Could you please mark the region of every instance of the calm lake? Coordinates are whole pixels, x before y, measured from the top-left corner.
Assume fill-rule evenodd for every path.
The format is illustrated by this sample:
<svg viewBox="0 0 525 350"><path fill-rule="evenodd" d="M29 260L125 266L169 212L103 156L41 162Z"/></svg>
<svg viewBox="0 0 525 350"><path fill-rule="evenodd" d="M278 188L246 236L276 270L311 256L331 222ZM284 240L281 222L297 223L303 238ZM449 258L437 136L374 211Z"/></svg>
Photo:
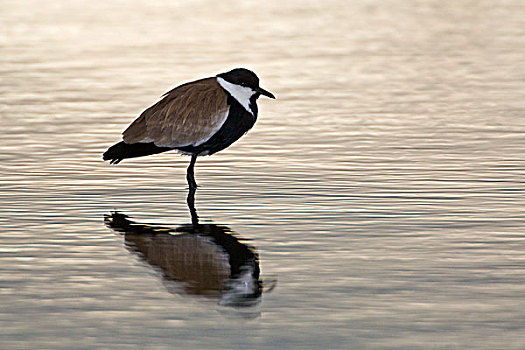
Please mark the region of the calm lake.
<svg viewBox="0 0 525 350"><path fill-rule="evenodd" d="M178 1L114 0L69 1L3 0L0 4L0 139L0 349L525 349L525 2L520 0L486 1L417 0L301 1ZM185 175L189 159L173 152L125 161L114 167L102 161L101 155L139 113L176 85L236 68L247 67L258 73L263 87L276 94L277 100L259 99L259 120L250 132L225 151L197 161L195 206L202 225L193 227L186 201L188 192Z"/></svg>

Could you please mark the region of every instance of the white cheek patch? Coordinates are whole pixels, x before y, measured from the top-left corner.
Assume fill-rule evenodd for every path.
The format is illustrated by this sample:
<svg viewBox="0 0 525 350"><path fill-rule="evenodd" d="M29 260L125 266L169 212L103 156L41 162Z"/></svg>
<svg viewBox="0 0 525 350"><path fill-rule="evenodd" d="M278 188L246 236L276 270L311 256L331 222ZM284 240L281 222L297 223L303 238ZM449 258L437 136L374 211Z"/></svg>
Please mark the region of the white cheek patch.
<svg viewBox="0 0 525 350"><path fill-rule="evenodd" d="M230 83L223 79L217 76L218 83L240 103L249 113L253 115L250 106L250 98L257 93L250 88Z"/></svg>

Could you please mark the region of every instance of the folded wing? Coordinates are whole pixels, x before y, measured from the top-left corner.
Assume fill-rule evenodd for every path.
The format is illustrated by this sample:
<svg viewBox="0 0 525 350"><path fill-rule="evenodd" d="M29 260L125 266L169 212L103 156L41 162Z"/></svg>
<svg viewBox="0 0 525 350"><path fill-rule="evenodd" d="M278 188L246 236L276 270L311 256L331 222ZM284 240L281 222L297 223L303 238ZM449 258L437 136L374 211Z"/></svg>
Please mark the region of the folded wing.
<svg viewBox="0 0 525 350"><path fill-rule="evenodd" d="M123 141L128 144L153 142L156 146L176 148L191 145L197 146L211 138L220 128L227 118L229 109L227 102L227 96L214 77L200 80L179 86L165 94L161 100L144 111L123 133Z"/></svg>

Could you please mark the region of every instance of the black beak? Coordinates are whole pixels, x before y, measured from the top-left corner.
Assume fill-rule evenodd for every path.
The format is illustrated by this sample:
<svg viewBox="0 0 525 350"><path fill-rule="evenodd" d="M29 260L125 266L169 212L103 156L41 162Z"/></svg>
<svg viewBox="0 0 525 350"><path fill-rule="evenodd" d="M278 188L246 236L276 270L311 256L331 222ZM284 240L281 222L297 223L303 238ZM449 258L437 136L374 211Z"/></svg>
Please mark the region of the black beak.
<svg viewBox="0 0 525 350"><path fill-rule="evenodd" d="M255 91L270 98L275 99L275 96L270 92L260 87L258 87Z"/></svg>

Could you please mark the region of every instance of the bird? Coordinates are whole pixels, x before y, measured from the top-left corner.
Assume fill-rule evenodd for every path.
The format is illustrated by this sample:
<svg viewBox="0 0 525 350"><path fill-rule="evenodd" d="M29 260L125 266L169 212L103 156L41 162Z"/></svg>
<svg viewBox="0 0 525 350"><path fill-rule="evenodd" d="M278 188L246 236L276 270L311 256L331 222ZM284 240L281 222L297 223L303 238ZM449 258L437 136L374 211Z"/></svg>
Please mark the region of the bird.
<svg viewBox="0 0 525 350"><path fill-rule="evenodd" d="M236 68L229 71L205 78L182 84L165 93L160 100L142 112L125 130L121 141L108 148L103 155L103 160L109 160L111 164L117 164L128 158L141 157L173 150L191 157L186 176L190 190L194 190L198 187L193 173L197 157L214 154L228 147L251 129L256 122L258 113L257 100L261 95L276 99L272 93L260 87L257 75L251 70L244 68Z"/></svg>

